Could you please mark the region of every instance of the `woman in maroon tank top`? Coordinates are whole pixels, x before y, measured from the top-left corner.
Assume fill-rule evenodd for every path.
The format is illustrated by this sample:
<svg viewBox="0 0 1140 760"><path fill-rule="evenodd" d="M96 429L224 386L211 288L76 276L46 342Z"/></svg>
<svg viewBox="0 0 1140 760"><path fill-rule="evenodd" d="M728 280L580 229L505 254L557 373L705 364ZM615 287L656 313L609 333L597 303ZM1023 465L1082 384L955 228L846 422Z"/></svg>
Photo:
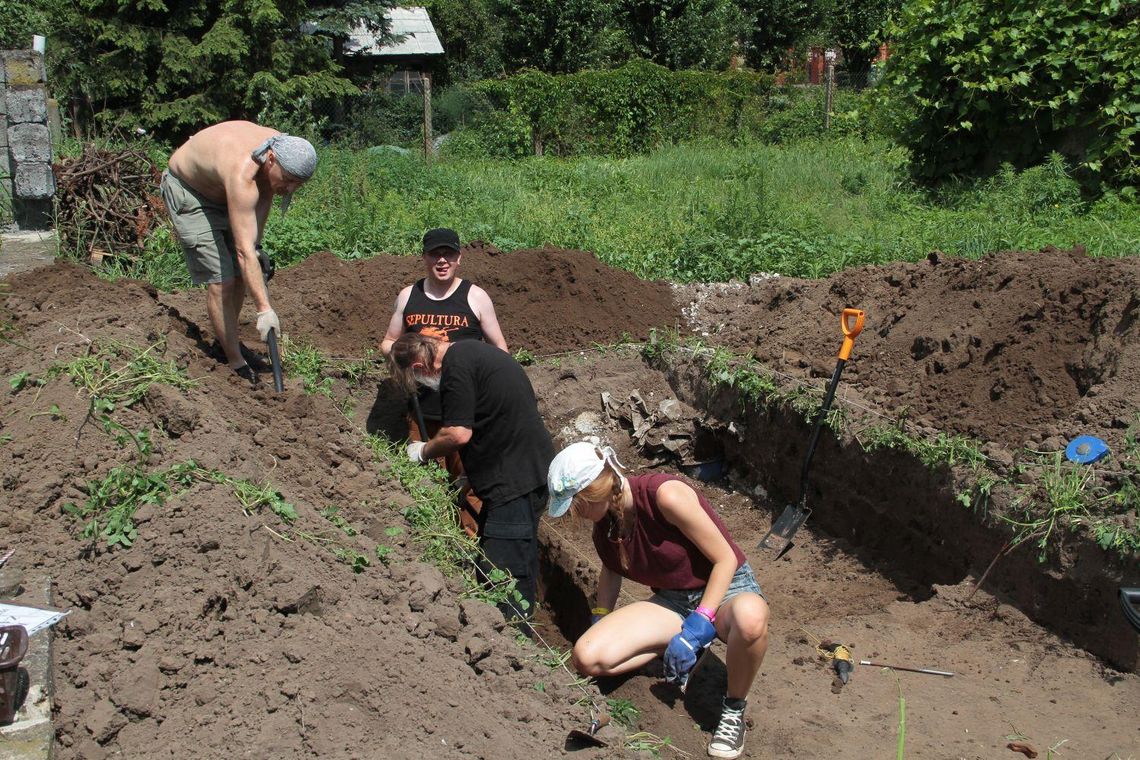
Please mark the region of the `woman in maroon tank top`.
<svg viewBox="0 0 1140 760"><path fill-rule="evenodd" d="M728 680L720 722L708 746L709 756L734 759L742 754L745 731L743 714L748 693L767 650L769 609L746 559L705 497L679 477L661 474L625 476L612 451L583 442L572 444L557 455L548 469L549 513L555 518L569 512L594 523L593 541L603 565L598 586L592 624L573 646L573 662L579 673L590 676L613 676L637 670L659 656L664 658L665 678L684 689L698 662L715 637L725 642ZM615 608L624 577L649 586L656 592L650 599Z"/></svg>

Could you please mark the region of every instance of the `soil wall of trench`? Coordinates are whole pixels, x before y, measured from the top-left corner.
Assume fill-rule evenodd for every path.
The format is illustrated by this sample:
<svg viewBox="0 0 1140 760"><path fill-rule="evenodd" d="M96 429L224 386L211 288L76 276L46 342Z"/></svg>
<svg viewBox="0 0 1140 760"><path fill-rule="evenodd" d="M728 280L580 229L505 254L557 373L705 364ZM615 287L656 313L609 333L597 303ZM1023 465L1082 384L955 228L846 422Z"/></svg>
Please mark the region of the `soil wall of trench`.
<svg viewBox="0 0 1140 760"><path fill-rule="evenodd" d="M836 538L846 550L863 558L920 599L935 585L950 585L981 576L1009 540L1009 530L956 500L958 493L969 488L963 477L946 468L932 470L910 454L892 449L864 450L855 439L841 440L823 431L810 468L807 503L812 510L810 525ZM1120 585L1136 585L1140 570L1079 534L1060 535L1061 549L1039 563L1036 547L1024 544L999 557L985 581L986 590L1021 610L1030 618L1118 668L1135 673L1140 665L1140 640L1121 615L1117 596ZM795 500L811 427L798 413L777 405L743 410L738 394L732 388L712 383L696 360L672 363L663 370L677 397L708 415L704 423L721 443L725 463L750 482L770 492L776 505ZM794 548L782 561L799 562Z"/></svg>

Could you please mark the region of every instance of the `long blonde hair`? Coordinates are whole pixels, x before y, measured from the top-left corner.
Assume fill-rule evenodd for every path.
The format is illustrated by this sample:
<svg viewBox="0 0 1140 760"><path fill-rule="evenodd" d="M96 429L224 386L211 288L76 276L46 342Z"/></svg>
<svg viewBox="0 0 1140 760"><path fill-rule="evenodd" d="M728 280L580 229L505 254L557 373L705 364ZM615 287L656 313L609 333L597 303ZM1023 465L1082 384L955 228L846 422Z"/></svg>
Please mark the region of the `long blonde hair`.
<svg viewBox="0 0 1140 760"><path fill-rule="evenodd" d="M636 513L634 508L624 509L623 504L623 487L624 479L609 461L606 461L601 472L590 484L580 490L574 497L571 503L571 510L576 514L580 514L580 510L587 503L607 502L607 515L610 520L610 539L618 544L620 561L623 569L628 570L630 562L625 542L627 529L632 526L632 522ZM616 538L614 534L616 527Z"/></svg>

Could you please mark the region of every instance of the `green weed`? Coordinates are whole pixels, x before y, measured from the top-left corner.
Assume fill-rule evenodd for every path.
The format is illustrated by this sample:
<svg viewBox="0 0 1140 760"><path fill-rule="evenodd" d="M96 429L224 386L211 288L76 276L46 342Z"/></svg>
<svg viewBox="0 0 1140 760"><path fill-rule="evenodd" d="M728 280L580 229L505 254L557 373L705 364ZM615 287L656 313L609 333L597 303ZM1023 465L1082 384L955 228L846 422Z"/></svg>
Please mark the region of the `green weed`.
<svg viewBox="0 0 1140 760"><path fill-rule="evenodd" d="M9 377L9 384L13 393L17 393L25 387L31 384L43 385L42 379L38 379L25 370Z"/></svg>
<svg viewBox="0 0 1140 760"><path fill-rule="evenodd" d="M293 523L299 518L294 506L285 500L281 493L267 484L258 484L248 480L231 478L215 471L209 471L209 477L215 482L224 483L230 487L246 515L250 516L266 508L286 523Z"/></svg>
<svg viewBox="0 0 1140 760"><path fill-rule="evenodd" d="M883 447L908 452L929 468L963 466L978 468L987 462L979 443L963 436L938 433L933 439L911 435L907 430L906 414L902 414L893 424L871 426L859 432L857 438L863 449L870 453Z"/></svg>
<svg viewBox="0 0 1140 760"><path fill-rule="evenodd" d="M101 537L110 549L116 546L130 547L137 537L137 530L133 521L133 517L138 508L145 504L161 505L172 490L166 481L170 471L145 472L137 465L114 467L103 478L88 481L83 489L87 494L87 498L82 505L68 503L63 506L64 512L85 523L79 535L93 542Z"/></svg>
<svg viewBox="0 0 1140 760"><path fill-rule="evenodd" d="M364 554L354 549L343 547L336 547L331 550L335 557L341 562L350 566L354 573L360 574L371 565L369 558Z"/></svg>
<svg viewBox="0 0 1140 760"><path fill-rule="evenodd" d="M675 746L669 737L661 737L648 732L643 731L626 735L624 742L625 749L634 752L647 752L654 757L660 757L663 750L668 749L684 757L689 757L688 753Z"/></svg>
<svg viewBox="0 0 1140 760"><path fill-rule="evenodd" d="M148 473L137 464L114 467L102 478L91 480L79 488L88 495L82 506L70 502L63 506L63 511L78 520L85 521L80 536L93 541L103 538L109 548L131 546L138 535L132 518L139 507L145 504L161 505L169 495L186 488L190 485L198 468L193 460Z"/></svg>
<svg viewBox="0 0 1140 760"><path fill-rule="evenodd" d="M323 517L348 536L351 537L358 535L358 531L344 517L339 514L339 508L334 505L331 505L320 511L321 516Z"/></svg>
<svg viewBox="0 0 1140 760"><path fill-rule="evenodd" d="M100 398L105 404L131 406L142 398L153 384L160 383L182 390L193 387L195 383L173 361L157 358L165 349L165 342L160 340L144 348L121 342L108 340L96 340L91 343L85 355L69 362L54 365L47 371L45 379L65 374L89 398Z"/></svg>
<svg viewBox="0 0 1140 760"><path fill-rule="evenodd" d="M327 361L322 353L311 344L297 342L284 335L280 341L283 369L287 374L302 378L304 391L309 394L318 394L333 398L332 387L335 380L326 373Z"/></svg>
<svg viewBox="0 0 1140 760"><path fill-rule="evenodd" d="M35 418L43 416L50 416L53 421L63 420L66 421L66 416L61 411L57 404L53 404L45 411L32 413L28 417L29 421Z"/></svg>
<svg viewBox="0 0 1140 760"><path fill-rule="evenodd" d="M616 723L626 728L633 728L640 717L641 713L639 709L628 699L615 698L607 698L607 702L609 714Z"/></svg>
<svg viewBox="0 0 1140 760"><path fill-rule="evenodd" d="M377 459L387 463L392 473L412 498L414 503L403 511L403 515L409 526L411 539L421 548L420 560L433 564L446 574L463 577L466 595L495 605L510 604L524 617L527 612L528 604L517 591L517 583L507 572L494 567L485 575L477 570L483 555L476 542L460 528L455 504L456 494L448 485L446 473L433 462L427 466L409 461L400 444L375 435L370 435L365 439Z"/></svg>

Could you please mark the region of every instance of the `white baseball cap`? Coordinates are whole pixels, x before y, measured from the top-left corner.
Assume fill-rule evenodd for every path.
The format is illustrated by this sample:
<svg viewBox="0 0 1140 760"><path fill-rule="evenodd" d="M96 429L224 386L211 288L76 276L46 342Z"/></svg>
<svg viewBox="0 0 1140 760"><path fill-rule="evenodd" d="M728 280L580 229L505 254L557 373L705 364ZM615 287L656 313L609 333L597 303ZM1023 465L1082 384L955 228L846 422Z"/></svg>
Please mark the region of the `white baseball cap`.
<svg viewBox="0 0 1140 760"><path fill-rule="evenodd" d="M613 449L609 447L600 447L588 441L581 441L568 446L556 455L548 468L548 489L550 498L548 508L548 512L551 517L560 517L568 511L574 497L583 489L590 485L601 473L608 462L619 474L622 468Z"/></svg>

